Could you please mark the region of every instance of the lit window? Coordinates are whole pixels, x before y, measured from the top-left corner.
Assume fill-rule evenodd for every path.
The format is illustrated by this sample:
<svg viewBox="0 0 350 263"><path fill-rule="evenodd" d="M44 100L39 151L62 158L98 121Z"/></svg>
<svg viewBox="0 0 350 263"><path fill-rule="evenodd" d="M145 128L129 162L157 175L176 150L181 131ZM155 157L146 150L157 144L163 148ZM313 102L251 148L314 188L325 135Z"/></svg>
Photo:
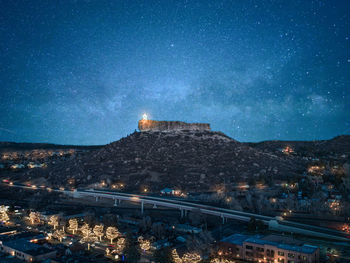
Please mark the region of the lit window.
<svg viewBox="0 0 350 263"><path fill-rule="evenodd" d="M295 256L296 255L292 253L288 253L288 257L290 258L294 258Z"/></svg>

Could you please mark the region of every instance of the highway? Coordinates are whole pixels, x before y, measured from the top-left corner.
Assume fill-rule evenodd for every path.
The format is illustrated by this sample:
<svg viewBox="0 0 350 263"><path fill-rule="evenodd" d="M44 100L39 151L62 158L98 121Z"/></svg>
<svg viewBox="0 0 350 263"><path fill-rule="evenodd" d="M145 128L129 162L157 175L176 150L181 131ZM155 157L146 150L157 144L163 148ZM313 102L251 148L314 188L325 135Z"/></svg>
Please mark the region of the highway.
<svg viewBox="0 0 350 263"><path fill-rule="evenodd" d="M222 219L222 223L225 223L227 219L232 219L247 222L253 217L261 221L273 230L283 232L290 232L336 240L350 242L350 238L346 233L329 228L325 228L284 220L282 218L278 218L240 211L195 203L187 201L176 200L164 197L157 197L135 194L131 194L112 191L93 189L84 189L68 190L61 188L49 188L42 186L25 185L17 183L13 183L3 180L3 184L30 190L38 190L38 189L57 192L70 196L74 198L91 197L95 198L97 202L101 198L113 199L116 207L120 201L126 201L140 203L141 207L141 213L143 213L145 204L153 205L154 209L159 206L181 210L181 217L186 216L188 211L197 211L201 213L220 217Z"/></svg>

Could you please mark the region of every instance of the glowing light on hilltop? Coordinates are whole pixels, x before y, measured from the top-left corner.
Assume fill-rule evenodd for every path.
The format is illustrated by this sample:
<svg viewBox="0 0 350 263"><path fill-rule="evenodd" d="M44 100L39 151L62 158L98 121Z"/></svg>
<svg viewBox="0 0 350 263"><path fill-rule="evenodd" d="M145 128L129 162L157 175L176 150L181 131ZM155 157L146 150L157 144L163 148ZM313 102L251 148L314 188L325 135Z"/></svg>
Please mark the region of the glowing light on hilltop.
<svg viewBox="0 0 350 263"><path fill-rule="evenodd" d="M148 120L148 116L145 112L142 117L144 121L145 120Z"/></svg>
<svg viewBox="0 0 350 263"><path fill-rule="evenodd" d="M290 146L286 146L282 151L283 153L287 155L290 154L294 153L294 151Z"/></svg>

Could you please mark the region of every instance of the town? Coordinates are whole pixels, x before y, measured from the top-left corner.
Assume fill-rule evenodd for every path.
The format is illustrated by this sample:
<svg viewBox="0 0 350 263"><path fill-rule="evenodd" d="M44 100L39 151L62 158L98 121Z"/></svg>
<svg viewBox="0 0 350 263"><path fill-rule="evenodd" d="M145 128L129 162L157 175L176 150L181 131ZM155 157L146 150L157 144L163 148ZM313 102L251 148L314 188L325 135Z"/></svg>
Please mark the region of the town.
<svg viewBox="0 0 350 263"><path fill-rule="evenodd" d="M22 0L0 0L0 263L283 263L350 263L350 0L296 0L286 1L264 0L71 0L58 1Z"/></svg>
<svg viewBox="0 0 350 263"><path fill-rule="evenodd" d="M44 174L51 174L50 167L63 166L72 161L86 159L104 153L104 146L61 149L62 145L45 149L40 145L34 149L19 147L15 145L2 147L2 168L0 200L2 200L0 248L4 262L16 262L21 259L30 262L172 262L178 263L201 262L221 263L238 262L306 262L345 262L349 257L349 241L350 236L348 198L346 194L348 175L347 152L342 150L328 154L307 149L291 142L276 146L270 151L283 160L300 160L306 167L300 175L283 180L282 176L274 177L280 168L271 168L253 177L242 177L240 182L217 183L206 189L194 191L189 183L158 182L158 187L145 181L138 186L119 176L117 181L107 177L98 181L92 179L88 185L79 184L79 178L67 177L66 183L57 184ZM189 124L163 122L159 124L152 120L145 131L139 123L140 134L136 136L152 136L157 133L164 140L170 136L195 136L201 145L214 138L225 145L231 143L229 138L215 132L205 130L208 126L197 126L192 130ZM324 143L332 145L338 140L349 142L347 137L340 137ZM261 168L256 159L251 169ZM263 146L249 144L249 150ZM136 163L142 167L142 154ZM265 152L271 146L264 145ZM66 176L71 171L65 168ZM107 154L114 154L109 149ZM143 119L142 123L150 121Z"/></svg>

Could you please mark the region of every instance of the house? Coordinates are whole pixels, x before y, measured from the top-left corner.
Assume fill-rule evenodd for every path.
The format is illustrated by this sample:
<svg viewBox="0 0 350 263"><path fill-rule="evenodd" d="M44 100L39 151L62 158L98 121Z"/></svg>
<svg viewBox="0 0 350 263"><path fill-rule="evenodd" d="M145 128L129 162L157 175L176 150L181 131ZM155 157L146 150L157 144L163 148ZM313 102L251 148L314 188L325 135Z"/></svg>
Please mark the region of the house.
<svg viewBox="0 0 350 263"><path fill-rule="evenodd" d="M155 242L152 243L151 246L152 249L157 250L162 248L167 247L171 245L169 241L166 239L162 239L164 240L159 240Z"/></svg>
<svg viewBox="0 0 350 263"><path fill-rule="evenodd" d="M162 195L181 195L181 191L177 189L167 188L162 189L160 192Z"/></svg>
<svg viewBox="0 0 350 263"><path fill-rule="evenodd" d="M8 227L0 226L0 236L5 235L9 235L16 234L17 232L16 228L14 227Z"/></svg>
<svg viewBox="0 0 350 263"><path fill-rule="evenodd" d="M56 255L56 251L31 242L26 238L21 238L5 241L0 241L0 251L11 255L24 261L29 262L37 262L45 260L49 258L54 258Z"/></svg>
<svg viewBox="0 0 350 263"><path fill-rule="evenodd" d="M262 235L251 236L239 234L234 234L221 240L219 246L222 253L228 257L237 258L250 261L272 263L276 262L281 263L319 263L319 247L304 244L300 241L285 237L275 235L261 236Z"/></svg>
<svg viewBox="0 0 350 263"><path fill-rule="evenodd" d="M182 236L177 236L176 238L176 242L177 241L181 243L185 243L186 242L186 238L185 238Z"/></svg>
<svg viewBox="0 0 350 263"><path fill-rule="evenodd" d="M169 188L165 188L161 190L160 193L164 195L171 195L173 191L174 190Z"/></svg>
<svg viewBox="0 0 350 263"><path fill-rule="evenodd" d="M40 164L36 164L32 162L28 163L27 167L31 169L36 168L42 168L46 166L46 164L44 163Z"/></svg>
<svg viewBox="0 0 350 263"><path fill-rule="evenodd" d="M177 224L174 229L179 232L187 233L191 233L196 234L202 232L202 229L186 224Z"/></svg>
<svg viewBox="0 0 350 263"><path fill-rule="evenodd" d="M287 182L286 181L276 180L275 181L275 186L281 187L285 187L287 184Z"/></svg>
<svg viewBox="0 0 350 263"><path fill-rule="evenodd" d="M12 169L21 169L25 168L24 164L14 164L9 167Z"/></svg>
<svg viewBox="0 0 350 263"><path fill-rule="evenodd" d="M23 261L14 257L7 255L3 253L0 253L0 262L3 263L23 263Z"/></svg>

